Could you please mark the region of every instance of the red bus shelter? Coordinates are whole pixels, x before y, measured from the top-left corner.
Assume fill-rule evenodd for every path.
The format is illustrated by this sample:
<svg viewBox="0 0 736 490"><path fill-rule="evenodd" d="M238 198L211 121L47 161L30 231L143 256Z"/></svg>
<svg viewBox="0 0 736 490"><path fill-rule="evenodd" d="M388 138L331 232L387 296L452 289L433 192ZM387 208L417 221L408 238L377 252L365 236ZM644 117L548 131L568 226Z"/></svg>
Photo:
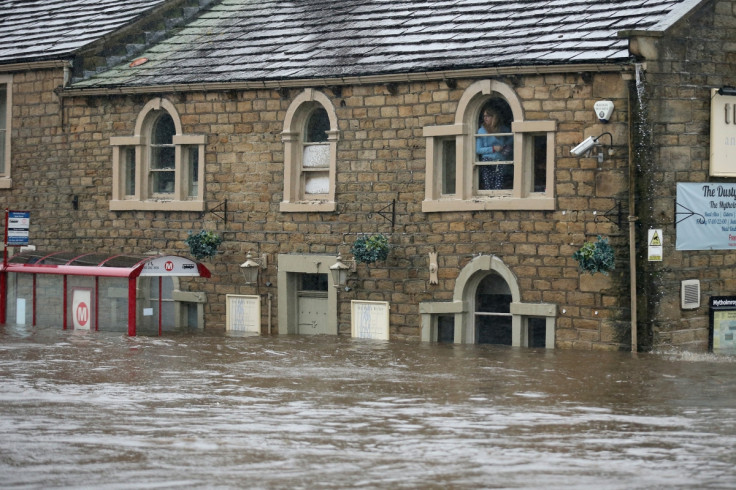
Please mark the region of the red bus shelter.
<svg viewBox="0 0 736 490"><path fill-rule="evenodd" d="M135 336L137 332L137 318L142 310L155 310L141 306L137 290L139 277L158 277L158 333L161 334L161 278L168 276L211 277L210 271L202 264L180 256L107 255L96 253L57 252L49 253L26 251L9 258L0 270L0 323L5 324L9 311L23 317L30 316L33 325L37 324L38 317L43 316L45 320L58 322L58 315L63 316L63 328L67 329L70 323L76 328L99 330L101 311L104 316L116 311L118 317L127 322L128 335ZM103 321L113 321L106 317Z"/></svg>

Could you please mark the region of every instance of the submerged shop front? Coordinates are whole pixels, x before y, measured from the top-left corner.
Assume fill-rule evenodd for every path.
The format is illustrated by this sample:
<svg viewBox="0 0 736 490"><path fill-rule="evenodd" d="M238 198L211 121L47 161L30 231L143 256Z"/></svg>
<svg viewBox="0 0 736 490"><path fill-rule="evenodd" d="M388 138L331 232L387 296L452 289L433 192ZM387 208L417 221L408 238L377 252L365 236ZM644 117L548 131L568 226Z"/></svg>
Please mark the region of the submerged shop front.
<svg viewBox="0 0 736 490"><path fill-rule="evenodd" d="M0 271L0 323L13 322L17 324L46 325L62 324L64 329L126 331L131 337L140 333L159 335L164 331L185 328L203 328L203 313L204 293L180 291L178 277L210 277L210 271L200 263L178 256L107 255L95 253L54 252L50 253L27 251L9 258Z"/></svg>

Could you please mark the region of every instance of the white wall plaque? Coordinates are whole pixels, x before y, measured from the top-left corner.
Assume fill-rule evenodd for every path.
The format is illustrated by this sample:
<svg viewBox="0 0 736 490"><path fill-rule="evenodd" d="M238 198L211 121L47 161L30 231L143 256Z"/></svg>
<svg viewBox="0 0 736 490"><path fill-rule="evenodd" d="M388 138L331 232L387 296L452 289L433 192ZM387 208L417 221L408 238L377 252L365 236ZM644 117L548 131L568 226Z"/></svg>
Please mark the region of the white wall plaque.
<svg viewBox="0 0 736 490"><path fill-rule="evenodd" d="M261 334L261 305L260 296L256 295L226 295L226 331L254 333Z"/></svg>
<svg viewBox="0 0 736 490"><path fill-rule="evenodd" d="M363 301L352 300L351 303L351 331L352 337L382 340L389 340L389 302Z"/></svg>

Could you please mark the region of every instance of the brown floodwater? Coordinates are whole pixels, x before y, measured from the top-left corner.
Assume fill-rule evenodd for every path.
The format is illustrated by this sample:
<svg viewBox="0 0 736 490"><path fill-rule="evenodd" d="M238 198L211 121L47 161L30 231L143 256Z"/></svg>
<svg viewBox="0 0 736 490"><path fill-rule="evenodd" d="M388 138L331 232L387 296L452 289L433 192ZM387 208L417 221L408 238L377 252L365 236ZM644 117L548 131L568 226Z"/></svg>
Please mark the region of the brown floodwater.
<svg viewBox="0 0 736 490"><path fill-rule="evenodd" d="M736 364L733 357L709 354L554 351L493 346L452 345L372 341L326 336L251 337L197 334L131 338L118 333L64 331L60 329L0 326L0 488L282 488L286 489L407 488L553 488L567 489L736 488Z"/></svg>

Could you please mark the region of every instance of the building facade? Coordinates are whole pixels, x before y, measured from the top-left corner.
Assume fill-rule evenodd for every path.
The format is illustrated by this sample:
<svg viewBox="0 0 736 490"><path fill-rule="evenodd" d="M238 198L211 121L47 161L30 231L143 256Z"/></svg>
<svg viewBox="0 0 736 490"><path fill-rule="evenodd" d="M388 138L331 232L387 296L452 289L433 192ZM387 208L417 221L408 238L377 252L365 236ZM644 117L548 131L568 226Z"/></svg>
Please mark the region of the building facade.
<svg viewBox="0 0 736 490"><path fill-rule="evenodd" d="M707 300L691 310L681 308L681 281L698 279L701 298L729 295L734 288L733 251L675 250L677 182L732 182L709 173L710 106L712 90L736 83L730 45L735 18L732 2L668 3L644 29L611 27L627 52L595 61L604 44L591 43L589 56L576 64L558 43L553 55L531 65L518 60L461 66L457 56L446 56L439 70L370 70L338 77L331 72L296 77L244 75L239 79L211 80L217 65L188 81L167 75L173 41L215 25L239 2L218 2L169 41L155 44L116 69L71 79L65 63L28 70L8 64L0 76L6 95L6 172L1 197L6 208L30 210L32 243L38 248L186 254L187 232L208 229L224 237L219 254L209 261L210 280L182 280L173 294L204 293L203 316L194 323L205 329L225 330L230 294L258 297L261 333L351 335L353 300L387 304L390 339L506 344L531 347L597 349L708 348L709 333ZM387 259L356 266L345 287L333 287L329 272L339 256L349 262L355 240L379 234L386 236L391 247ZM572 254L601 235L614 249L615 268L607 275L582 272ZM663 260L647 260L648 229L663 230ZM246 283L240 267L249 252L262 263L257 283ZM603 101L615 107L604 121L594 107ZM570 153L590 136L597 143L588 152ZM493 116L500 124L483 126Z"/></svg>

